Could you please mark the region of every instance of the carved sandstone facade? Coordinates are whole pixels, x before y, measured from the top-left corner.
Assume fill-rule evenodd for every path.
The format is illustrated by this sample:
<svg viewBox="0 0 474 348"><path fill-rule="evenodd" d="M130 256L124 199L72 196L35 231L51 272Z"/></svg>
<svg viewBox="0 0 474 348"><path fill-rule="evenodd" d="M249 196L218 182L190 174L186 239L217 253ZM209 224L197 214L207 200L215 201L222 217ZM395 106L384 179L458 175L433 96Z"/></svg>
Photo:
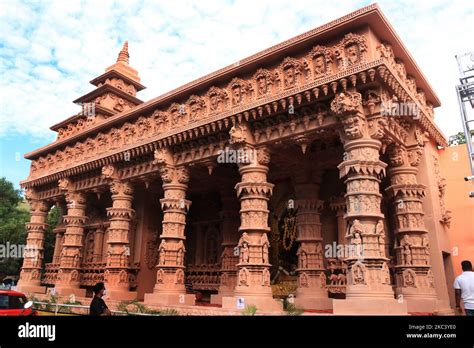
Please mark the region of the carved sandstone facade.
<svg viewBox="0 0 474 348"><path fill-rule="evenodd" d="M148 303L171 304L194 304L196 291L228 309L250 304L271 311L281 310L281 304L273 296L292 295L299 306L350 314L362 308L368 313L449 312L441 259L433 246L450 219L443 200L444 189L441 171L437 170L437 188L423 184L428 162L438 163L432 149L447 142L434 123L433 108L439 105L438 99L398 38L393 35L376 5L371 5L144 103L135 96L143 87L135 69L130 68L127 43L120 53L116 63L91 82L98 88L78 99L87 110L51 128L59 133L56 141L25 156L32 161L30 175L23 183L33 213L28 228L28 245L36 247L41 261L46 214L50 206L57 204L65 212L56 230L55 256L40 280L41 266L25 257L20 283L22 290L41 291L41 284L56 287L60 293L84 295L95 281L104 281L113 299L143 299ZM432 231L427 230L425 209L431 210L433 205L440 205L441 216L431 223ZM396 114L392 112L400 104L411 105L416 114ZM328 255L333 244L347 247L348 253ZM438 199L424 200L426 193Z"/></svg>

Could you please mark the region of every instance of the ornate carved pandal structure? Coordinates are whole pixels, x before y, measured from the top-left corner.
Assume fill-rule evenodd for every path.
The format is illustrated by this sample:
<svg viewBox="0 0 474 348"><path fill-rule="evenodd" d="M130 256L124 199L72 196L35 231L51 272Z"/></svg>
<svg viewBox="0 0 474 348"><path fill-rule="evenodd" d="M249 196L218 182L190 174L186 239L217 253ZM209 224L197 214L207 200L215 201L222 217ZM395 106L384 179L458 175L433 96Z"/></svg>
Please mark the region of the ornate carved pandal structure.
<svg viewBox="0 0 474 348"><path fill-rule="evenodd" d="M95 117L82 112L51 128L59 133L56 141L25 156L32 161L29 178L20 184L28 191L32 212L27 243L41 249L48 209L54 202L68 208L56 230L58 236L53 263L47 264L42 284L56 287L60 293L83 295L96 281L105 281L113 299L144 299L146 303L168 305L194 304L194 292L209 292L212 302L226 308L254 304L262 311L281 311L281 304L272 298L272 285L276 284L282 269L296 280L296 303L306 308L330 310L344 314L371 313L450 312L441 254L436 249L449 223L449 212L443 202L445 186L438 166L432 187L428 171L436 160L436 145L446 145L446 140L433 122L433 109L440 101L376 5L371 5L144 103L135 96L143 88L136 70L129 66L128 43L123 46L116 63L91 82L98 87L76 101L93 105ZM278 231L269 227L269 218L278 221L275 207L285 206L289 199L295 200L297 235L294 245L279 253L279 242L268 249ZM39 280L40 264L25 257L19 288L28 291L44 291ZM325 240L350 247L350 255L328 257L322 252L328 248ZM393 111L409 104L416 113L404 115ZM284 253L294 276L277 259ZM346 299L328 299L328 291L335 290ZM334 274L336 265L345 271ZM233 200L229 198L229 190L235 191Z"/></svg>

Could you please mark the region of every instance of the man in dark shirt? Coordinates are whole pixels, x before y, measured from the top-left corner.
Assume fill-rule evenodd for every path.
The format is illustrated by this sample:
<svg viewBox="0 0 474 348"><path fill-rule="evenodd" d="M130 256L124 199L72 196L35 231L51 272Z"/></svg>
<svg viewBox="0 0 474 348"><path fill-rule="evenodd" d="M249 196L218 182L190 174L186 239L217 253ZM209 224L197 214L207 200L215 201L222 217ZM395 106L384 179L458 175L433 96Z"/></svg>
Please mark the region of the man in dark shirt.
<svg viewBox="0 0 474 348"><path fill-rule="evenodd" d="M95 316L110 316L111 314L110 310L109 310L104 301L102 298L104 294L105 290L104 282L100 282L95 285L93 289L94 295L94 297L90 305L90 315Z"/></svg>

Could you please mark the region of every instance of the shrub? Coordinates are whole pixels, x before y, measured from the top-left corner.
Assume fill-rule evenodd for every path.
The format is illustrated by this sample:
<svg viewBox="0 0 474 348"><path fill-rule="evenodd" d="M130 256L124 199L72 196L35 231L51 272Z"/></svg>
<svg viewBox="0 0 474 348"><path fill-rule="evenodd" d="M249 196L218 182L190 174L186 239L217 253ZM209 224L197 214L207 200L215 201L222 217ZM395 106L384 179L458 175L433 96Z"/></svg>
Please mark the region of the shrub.
<svg viewBox="0 0 474 348"><path fill-rule="evenodd" d="M254 305L249 305L247 306L246 306L244 310L243 310L241 314L245 316L253 316L255 315L257 311L257 307Z"/></svg>

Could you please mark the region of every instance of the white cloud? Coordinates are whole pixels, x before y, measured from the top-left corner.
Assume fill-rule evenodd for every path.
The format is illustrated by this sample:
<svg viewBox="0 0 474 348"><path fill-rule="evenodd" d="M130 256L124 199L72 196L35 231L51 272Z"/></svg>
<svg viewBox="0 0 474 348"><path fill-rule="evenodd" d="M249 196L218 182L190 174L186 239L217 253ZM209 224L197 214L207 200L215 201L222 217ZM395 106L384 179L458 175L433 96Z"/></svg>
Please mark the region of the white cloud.
<svg viewBox="0 0 474 348"><path fill-rule="evenodd" d="M49 127L79 111L71 101L93 89L87 82L102 73L107 66L113 64L123 41L129 39L131 64L138 70L147 89L138 96L146 100L310 29L318 26L365 5L368 1L349 1L333 2L309 0L295 1L260 0L256 1L134 1L51 1L44 3L31 3L2 0L0 4L0 95L8 97L0 101L0 134L17 133L52 140L54 136ZM447 136L461 129L454 88L458 75L454 54L470 50L468 38L472 33L473 9L469 1L395 1L381 0L380 6L418 63L442 101L443 106L436 111L436 121Z"/></svg>

